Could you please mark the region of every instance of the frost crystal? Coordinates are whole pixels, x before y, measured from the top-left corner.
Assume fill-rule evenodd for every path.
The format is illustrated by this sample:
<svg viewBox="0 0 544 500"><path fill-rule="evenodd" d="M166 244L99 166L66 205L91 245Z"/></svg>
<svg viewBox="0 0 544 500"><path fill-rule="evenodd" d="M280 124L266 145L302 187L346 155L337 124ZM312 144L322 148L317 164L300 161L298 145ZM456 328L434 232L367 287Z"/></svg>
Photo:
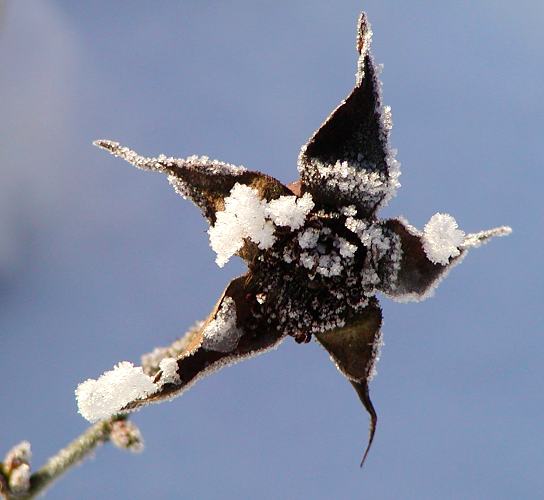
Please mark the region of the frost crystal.
<svg viewBox="0 0 544 500"><path fill-rule="evenodd" d="M144 170L164 172L170 167L183 167L203 170L210 174L235 175L240 175L247 171L244 166L237 166L204 156L193 155L184 159L180 158L170 157L161 154L157 157L144 157L127 147L121 146L118 142L106 140L96 140L93 144L101 148L108 150L111 154L128 162L140 169Z"/></svg>
<svg viewBox="0 0 544 500"><path fill-rule="evenodd" d="M307 249L315 247L319 238L320 231L314 228L309 228L299 234L298 237L299 246L303 249Z"/></svg>
<svg viewBox="0 0 544 500"><path fill-rule="evenodd" d="M423 244L423 248L427 257L431 262L446 265L450 258L460 255L459 247L463 244L465 233L459 229L456 221L451 215L447 214L436 213L431 218L424 228L422 240Z"/></svg>
<svg viewBox="0 0 544 500"><path fill-rule="evenodd" d="M208 231L211 247L217 254L216 262L221 268L228 261L230 257L242 248L245 238L249 239L258 245L259 249L264 250L271 248L276 241L274 223L278 226L287 226L294 230L300 228L305 223L306 217L313 207L314 203L310 194L306 194L300 198L293 196L282 196L269 202L260 198L258 191L249 186L236 183L225 200L225 209L216 213L216 222Z"/></svg>
<svg viewBox="0 0 544 500"><path fill-rule="evenodd" d="M377 337L374 341L372 347L372 351L371 364L368 370L369 371L368 378L369 380L373 380L377 374L377 365L380 359L381 354L381 350L384 345L383 336L381 331L379 331Z"/></svg>
<svg viewBox="0 0 544 500"><path fill-rule="evenodd" d="M239 329L236 325L236 305L234 301L231 297L225 296L215 317L205 328L203 332L203 339L202 346L209 350L214 350L220 352L231 352L236 346L240 338L243 334L243 330Z"/></svg>
<svg viewBox="0 0 544 500"><path fill-rule="evenodd" d="M328 277L332 276L336 276L340 275L343 269L340 258L337 254L332 253L329 255L323 255L319 257L317 272L324 276Z"/></svg>
<svg viewBox="0 0 544 500"><path fill-rule="evenodd" d="M314 207L314 203L311 194L305 193L300 199L295 196L282 196L275 200L268 202L266 209L266 213L273 223L279 226L289 226L293 231L303 226L307 215Z"/></svg>
<svg viewBox="0 0 544 500"><path fill-rule="evenodd" d="M354 256L357 249L357 245L352 244L344 238L340 238L336 241L338 241L338 245L340 254L342 257L351 258Z"/></svg>
<svg viewBox="0 0 544 500"><path fill-rule="evenodd" d="M274 229L272 224L265 220L265 203L260 198L257 190L248 186L236 183L232 189L229 196L225 199L225 210L216 213L217 219L215 225L208 230L211 247L217 254L216 262L221 267L242 247L245 238L249 238L262 249L270 248L275 243Z"/></svg>
<svg viewBox="0 0 544 500"><path fill-rule="evenodd" d="M300 261L303 266L309 269L312 269L316 263L316 257L307 253L308 252L303 252L300 256Z"/></svg>
<svg viewBox="0 0 544 500"><path fill-rule="evenodd" d="M356 159L344 160L337 160L336 163L326 164L314 158L310 161L316 173L315 182L331 191L337 190L344 198L355 196L360 196L363 204L371 203L375 204L386 198L388 200L393 197L399 185L398 178L400 174L397 164L393 164L393 153L391 157L391 165L396 167L387 175L373 169L373 165L364 160L363 156L359 154Z"/></svg>
<svg viewBox="0 0 544 500"><path fill-rule="evenodd" d="M344 215L348 217L351 217L356 215L357 214L357 210L355 206L356 205L349 205L340 208L340 212Z"/></svg>
<svg viewBox="0 0 544 500"><path fill-rule="evenodd" d="M159 364L159 367L162 373L160 380L161 386L168 383L175 384L180 384L181 380L177 372L178 368L177 360L174 358L168 357L162 359Z"/></svg>
<svg viewBox="0 0 544 500"><path fill-rule="evenodd" d="M488 243L491 238L496 237L500 237L509 235L512 231L511 227L506 226L502 226L496 228L466 235L465 239L460 247L463 249L476 248L484 244Z"/></svg>
<svg viewBox="0 0 544 500"><path fill-rule="evenodd" d="M90 422L95 422L109 417L117 413L129 403L135 400L144 398L157 391L159 387L154 383L152 378L146 375L140 367L135 367L132 363L125 361L117 364L114 369L106 372L97 379L89 379L79 384L75 392L77 400L79 413Z"/></svg>
<svg viewBox="0 0 544 500"><path fill-rule="evenodd" d="M166 347L157 347L152 351L141 356L142 368L147 375L154 376L160 369L160 362L165 358L173 358L177 359L180 355L186 352L188 346L195 338L199 334L204 322L202 321L197 321L187 332L182 338L178 339L168 346Z"/></svg>

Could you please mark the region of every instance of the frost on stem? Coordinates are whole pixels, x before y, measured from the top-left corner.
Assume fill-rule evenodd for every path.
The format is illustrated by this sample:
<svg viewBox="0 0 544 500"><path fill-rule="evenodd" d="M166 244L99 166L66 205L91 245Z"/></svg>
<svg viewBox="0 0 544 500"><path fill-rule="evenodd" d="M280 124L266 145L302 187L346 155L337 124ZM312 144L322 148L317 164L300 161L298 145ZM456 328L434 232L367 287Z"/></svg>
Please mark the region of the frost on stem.
<svg viewBox="0 0 544 500"><path fill-rule="evenodd" d="M391 109L383 104L380 77L381 67L376 65L370 52L372 30L364 13L359 20L357 36L358 62L354 89L329 116L301 150L298 160L300 179L286 186L272 177L205 157L172 158L162 155L147 159L113 141L96 141L96 145L140 168L164 173L179 194L197 204L209 222L210 245L217 255L216 261L221 267L235 254L248 263L248 273L230 283L206 321L193 328L188 336L167 347L157 348L142 358L142 368L126 363L96 380L85 381L77 390L80 412L88 418L99 419L116 412L127 412L183 393L199 379L217 370L275 347L286 335L303 344L315 336L356 391L370 417L370 433L365 458L375 433L377 417L370 398L369 383L374 375L382 341L382 313L376 294L380 292L399 301L422 300L428 297L453 266L460 262L469 248L476 247L493 237L509 234L507 226L465 235L451 215L436 213L421 232L402 218L378 220L378 209L386 204L399 187L400 165L388 141L392 125Z"/></svg>

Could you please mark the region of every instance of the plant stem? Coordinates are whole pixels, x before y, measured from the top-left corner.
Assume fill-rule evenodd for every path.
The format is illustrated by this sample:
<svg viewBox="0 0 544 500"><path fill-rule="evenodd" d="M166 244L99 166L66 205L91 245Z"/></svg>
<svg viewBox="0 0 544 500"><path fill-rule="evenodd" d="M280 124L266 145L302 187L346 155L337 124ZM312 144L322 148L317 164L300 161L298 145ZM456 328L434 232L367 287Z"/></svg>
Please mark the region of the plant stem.
<svg viewBox="0 0 544 500"><path fill-rule="evenodd" d="M89 455L99 445L109 440L110 434L112 427L112 423L126 417L117 416L108 420L99 422L91 426L64 448L58 451L55 455L48 459L44 466L30 476L30 489L26 494L22 495L7 497L19 500L25 500L35 498L38 494L43 492L55 480L62 475L73 466L80 462Z"/></svg>

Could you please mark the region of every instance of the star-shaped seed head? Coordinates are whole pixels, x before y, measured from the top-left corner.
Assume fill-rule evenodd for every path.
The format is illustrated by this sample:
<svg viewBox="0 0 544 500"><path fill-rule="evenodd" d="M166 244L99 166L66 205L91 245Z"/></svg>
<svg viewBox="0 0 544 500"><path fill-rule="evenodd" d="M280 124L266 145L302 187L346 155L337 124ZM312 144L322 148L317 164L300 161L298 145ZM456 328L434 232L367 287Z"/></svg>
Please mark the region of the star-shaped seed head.
<svg viewBox="0 0 544 500"><path fill-rule="evenodd" d="M373 376L381 345L382 313L375 293L379 292L400 301L425 299L453 265L459 262L469 248L510 232L507 226L466 236L449 214L434 214L422 233L400 218L379 221L375 213L393 197L399 185L400 167L388 142L392 121L390 108L383 105L378 71L370 52L372 31L364 13L359 20L356 45L359 56L354 90L332 113L301 150L298 162L299 180L288 186L265 174L204 157L193 156L183 159L162 156L146 158L115 142L101 140L94 143L139 168L164 173L177 192L197 205L210 223L209 239L221 267L235 254L246 261L249 271L229 284L207 320L195 326L186 337L167 348L159 348L143 358L143 369L121 364L103 377L113 381L116 391L101 378L78 388L80 409L88 419L103 418L105 414L129 411L149 403L175 396L212 371L274 347L287 335L299 342L308 342L313 336L326 349L342 374L350 381L371 417L370 437L363 461L369 450L378 420L369 396L369 382ZM119 386L127 379L138 379L138 386L128 399L118 396Z"/></svg>

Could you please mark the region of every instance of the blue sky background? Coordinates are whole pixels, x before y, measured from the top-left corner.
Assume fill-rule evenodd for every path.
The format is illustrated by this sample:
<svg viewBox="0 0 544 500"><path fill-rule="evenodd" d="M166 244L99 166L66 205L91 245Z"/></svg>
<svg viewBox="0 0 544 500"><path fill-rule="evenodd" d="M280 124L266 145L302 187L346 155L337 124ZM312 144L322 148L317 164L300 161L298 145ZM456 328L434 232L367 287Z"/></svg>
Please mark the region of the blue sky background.
<svg viewBox="0 0 544 500"><path fill-rule="evenodd" d="M452 213L466 232L508 223L515 233L472 252L439 288L435 297L421 304L398 304L383 298L385 346L371 390L380 418L374 448L362 472L358 466L366 440L368 420L354 393L315 343L299 346L288 339L278 350L213 375L174 402L145 409L133 417L146 438L146 452L135 457L106 445L93 460L73 470L48 493L54 499L174 498L345 499L536 498L544 491L543 380L542 162L544 3L538 0L458 2L410 1L236 1L92 2L7 0L0 24L0 176L0 448L5 451L23 438L32 441L36 466L87 427L77 412L73 391L79 382L170 341L207 314L226 283L244 269L234 258L223 270L216 267L199 211L176 195L161 176L142 173L90 146L94 138L114 138L146 154L203 154L270 173L285 182L295 179L298 149L353 86L355 67L354 33L359 10L366 9L374 28L374 55L383 64L384 100L393 107L393 141L403 168L402 189L382 215L403 215L420 228L438 210Z"/></svg>

